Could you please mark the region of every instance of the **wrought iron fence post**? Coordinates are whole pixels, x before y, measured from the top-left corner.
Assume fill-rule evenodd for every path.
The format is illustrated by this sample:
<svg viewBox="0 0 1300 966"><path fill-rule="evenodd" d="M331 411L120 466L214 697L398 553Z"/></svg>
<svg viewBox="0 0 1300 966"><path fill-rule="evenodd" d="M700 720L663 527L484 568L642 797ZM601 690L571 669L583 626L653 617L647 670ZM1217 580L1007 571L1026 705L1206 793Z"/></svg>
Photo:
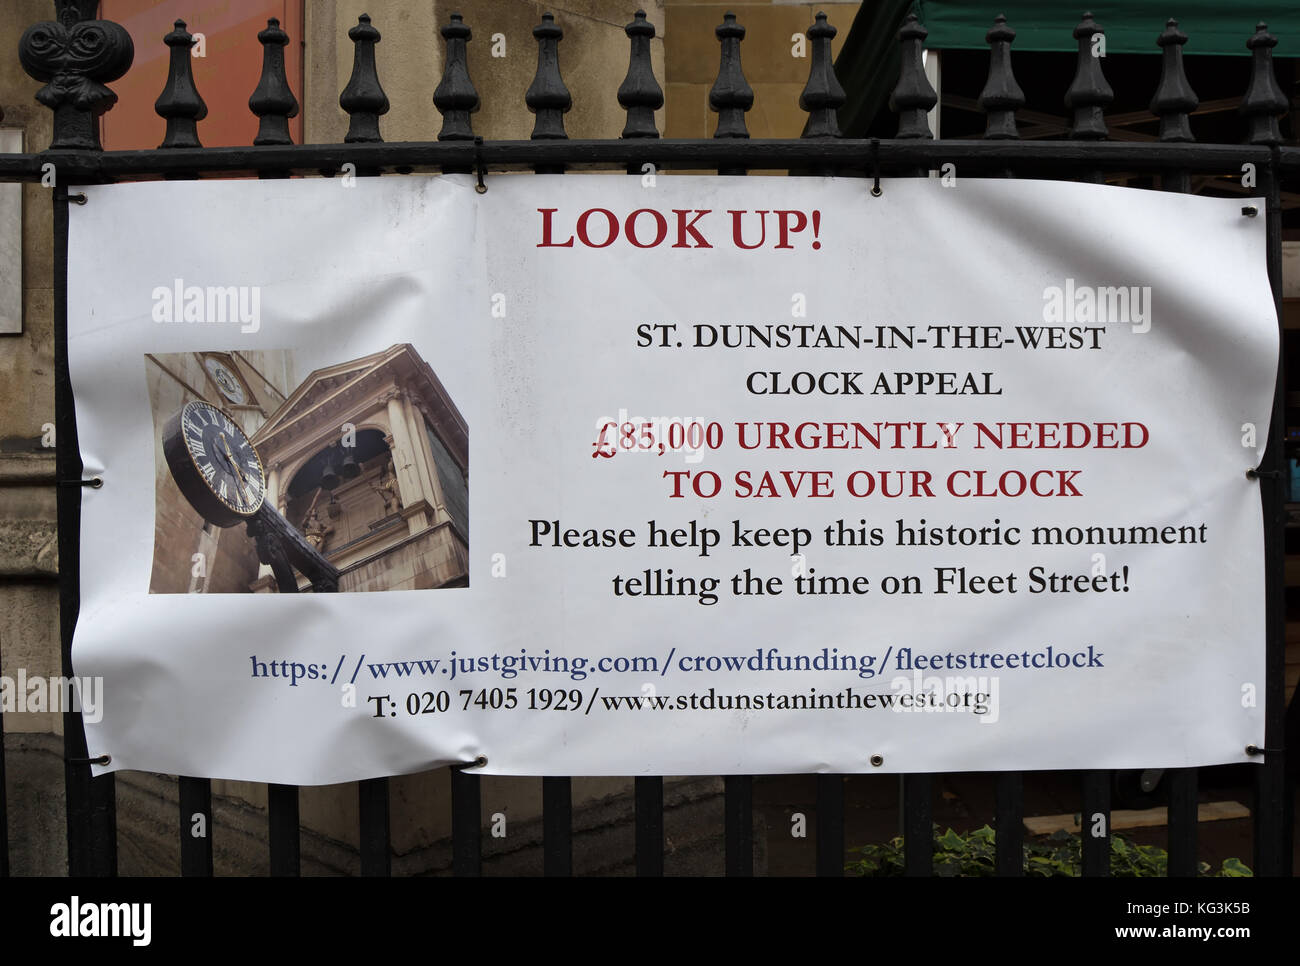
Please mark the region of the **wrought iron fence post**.
<svg viewBox="0 0 1300 966"><path fill-rule="evenodd" d="M442 27L440 32L445 42L446 51L443 76L433 95L435 106L444 118L438 140L474 140L470 114L478 112L480 105L479 96L469 75L467 60L467 43L472 37L471 28L463 22L461 15L453 13L447 26Z"/></svg>
<svg viewBox="0 0 1300 966"><path fill-rule="evenodd" d="M354 63L351 78L339 98L339 104L350 117L349 129L344 139L346 143L361 143L382 142L379 126L379 117L389 111L389 102L377 75L375 46L381 39L380 32L372 26L370 16L363 14L358 18L358 24L347 32L354 45Z"/></svg>
<svg viewBox="0 0 1300 966"><path fill-rule="evenodd" d="M118 23L95 19L98 0L55 0L56 20L36 24L26 29L19 43L19 58L28 75L47 82L36 95L38 101L53 111L53 132L49 150L101 152L97 119L116 102L116 95L103 84L121 77L132 64L134 49L129 34ZM74 875L111 875L116 872L115 785L112 774L93 778L83 723L79 711L64 709L64 742L69 874ZM82 471L67 356L67 280L68 196L66 178L58 180L53 190L56 474L59 480L80 480ZM60 590L60 630L63 676L73 677L71 643L79 609L79 547L81 486L59 486L57 495Z"/></svg>
<svg viewBox="0 0 1300 966"><path fill-rule="evenodd" d="M1285 552L1286 501L1284 464L1286 413L1285 353L1279 355L1270 432L1258 479L1263 499L1265 549L1266 633L1266 665L1263 763L1257 766L1253 806L1254 874L1272 877L1292 875L1294 830L1293 803L1296 788L1287 781L1285 678L1286 619ZM1266 200L1267 269L1279 325L1283 326L1282 297L1282 218L1280 153L1276 144L1272 145L1269 161L1258 169ZM1276 117L1271 127L1252 125L1252 136L1270 136L1276 129ZM1256 48L1256 68L1268 56L1260 54L1261 43ZM1263 97L1255 101L1263 110ZM1260 37L1262 26L1252 40Z"/></svg>
<svg viewBox="0 0 1300 966"><path fill-rule="evenodd" d="M720 63L718 75L709 95L710 108L718 114L718 122L713 137L718 138L750 138L745 121L745 113L750 110L754 102L754 93L743 74L740 46L747 30L738 23L735 15L726 13L722 24L714 29L720 44Z"/></svg>
<svg viewBox="0 0 1300 966"><path fill-rule="evenodd" d="M47 82L36 95L38 101L53 111L53 134L49 149L102 150L98 126L98 118L113 106L118 97L105 84L124 75L133 62L134 48L129 33L116 22L96 19L98 0L55 0L56 20L38 23L26 29L19 43L19 58L26 72L35 79Z"/></svg>
<svg viewBox="0 0 1300 966"><path fill-rule="evenodd" d="M928 121L928 113L938 103L938 97L925 74L922 58L923 44L928 32L918 21L915 14L908 14L899 32L899 38L902 49L899 80L890 97L890 108L899 114L898 140L934 139Z"/></svg>
<svg viewBox="0 0 1300 966"><path fill-rule="evenodd" d="M159 148L202 148L197 132L197 122L207 117L207 106L197 91L192 72L192 49L195 43L193 36L187 31L185 21L177 19L174 24L174 29L162 39L170 49L168 78L164 89L155 102L155 112L166 121L165 137Z"/></svg>
<svg viewBox="0 0 1300 966"><path fill-rule="evenodd" d="M256 35L263 48L263 67L259 83L249 99L249 109L260 118L259 128L253 143L257 145L284 145L293 144L287 122L298 115L299 105L289 85L285 71L284 48L290 42L287 33L281 29L279 19L270 18L265 29Z"/></svg>
<svg viewBox="0 0 1300 966"><path fill-rule="evenodd" d="M1025 96L1014 75L1011 62L1011 47L1016 35L1004 16L998 15L993 26L987 33L985 38L990 47L989 71L986 83L979 97L980 106L986 112L986 128L983 138L991 140L1020 138L1016 120L1016 111L1025 104Z"/></svg>
<svg viewBox="0 0 1300 966"><path fill-rule="evenodd" d="M1197 107L1198 99L1186 78L1182 56L1182 48L1189 38L1180 30L1176 20L1169 19L1164 30L1156 40L1162 51L1161 78L1156 92L1150 104L1150 111L1160 117L1160 128L1159 137L1162 142L1187 142L1195 140L1191 132L1189 114Z"/></svg>
<svg viewBox="0 0 1300 966"><path fill-rule="evenodd" d="M1247 143L1254 144L1276 145L1282 142L1279 119L1287 108L1287 100L1277 83L1272 63L1272 48L1277 45L1277 39L1267 31L1267 23L1259 22L1254 34L1245 44L1252 52L1252 68L1249 85L1240 107L1240 113L1248 119L1249 128Z"/></svg>
<svg viewBox="0 0 1300 966"><path fill-rule="evenodd" d="M1108 132L1104 117L1104 108L1114 100L1113 91L1104 76L1101 64L1101 45L1104 41L1104 31L1094 21L1091 13L1085 13L1081 22L1074 28L1073 35L1078 43L1075 77L1065 96L1065 106L1073 111L1073 121L1070 131L1071 139L1100 140L1107 137Z"/></svg>
<svg viewBox="0 0 1300 966"><path fill-rule="evenodd" d="M563 36L563 29L555 24L553 14L545 13L539 25L532 29L538 44L538 60L535 76L525 95L525 101L529 111L535 114L536 119L531 139L567 139L563 116L572 108L572 98L561 76L558 58L558 45Z"/></svg>
<svg viewBox="0 0 1300 966"><path fill-rule="evenodd" d="M627 111L627 120L621 138L659 138L659 132L655 124L655 112L665 104L663 92L654 75L649 43L656 33L655 26L646 21L645 10L637 10L633 21L627 24L624 30L630 41L629 64L627 74L617 93L618 102Z"/></svg>
<svg viewBox="0 0 1300 966"><path fill-rule="evenodd" d="M812 51L808 81L799 98L799 107L810 114L802 134L802 138L841 138L837 112L848 99L835 73L831 53L831 44L838 31L828 22L826 14L820 12L815 15L815 22L806 32Z"/></svg>

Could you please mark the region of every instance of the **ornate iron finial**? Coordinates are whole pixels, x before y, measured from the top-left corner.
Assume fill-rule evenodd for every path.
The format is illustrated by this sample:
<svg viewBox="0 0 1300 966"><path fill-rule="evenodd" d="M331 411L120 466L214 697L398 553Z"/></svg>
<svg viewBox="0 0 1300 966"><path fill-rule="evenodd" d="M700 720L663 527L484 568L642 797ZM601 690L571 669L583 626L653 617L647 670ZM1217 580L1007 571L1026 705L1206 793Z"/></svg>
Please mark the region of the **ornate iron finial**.
<svg viewBox="0 0 1300 966"><path fill-rule="evenodd" d="M745 28L737 23L735 15L729 12L724 15L724 22L714 29L721 46L719 72L709 96L710 108L719 115L714 138L749 138L744 115L753 106L754 92L744 77L741 61L740 44L746 33Z"/></svg>
<svg viewBox="0 0 1300 966"><path fill-rule="evenodd" d="M1149 109L1160 117L1160 140L1168 142L1189 142L1195 140L1190 128L1189 114L1198 104L1198 99L1186 78L1182 57L1182 47L1188 40L1187 35L1180 31L1176 20L1168 19L1165 30L1157 37L1157 43L1162 49L1161 78Z"/></svg>
<svg viewBox="0 0 1300 966"><path fill-rule="evenodd" d="M659 138L659 132L655 124L654 112L665 104L663 92L654 75L650 50L650 41L656 34L655 26L647 22L645 10L637 10L633 21L625 26L624 30L630 41L630 56L627 74L617 93L619 103L627 112L627 120L621 137L625 139L638 138Z"/></svg>
<svg viewBox="0 0 1300 966"><path fill-rule="evenodd" d="M339 98L340 105L350 116L349 129L344 139L346 143L382 142L379 126L379 117L389 111L389 103L377 75L375 55L375 46L381 39L380 32L372 26L370 17L363 13L358 17L358 24L348 31L348 37L354 42L354 63L351 78Z"/></svg>
<svg viewBox="0 0 1300 966"><path fill-rule="evenodd" d="M166 133L160 148L201 147L195 124L207 116L207 108L195 85L192 73L192 48L195 42L184 21L177 19L174 24L174 29L162 39L170 49L169 74L163 91L155 102L155 112L166 120Z"/></svg>
<svg viewBox="0 0 1300 966"><path fill-rule="evenodd" d="M538 44L538 63L534 78L525 95L528 110L536 115L535 124L531 139L567 139L562 115L571 109L572 98L562 79L558 62L558 44L564 35L562 29L556 25L552 14L544 13L540 24L532 29Z"/></svg>
<svg viewBox="0 0 1300 966"><path fill-rule="evenodd" d="M443 125L438 136L438 140L474 140L470 115L479 111L480 100L470 78L467 65L467 43L472 37L471 30L463 21L460 13L451 13L449 24L440 30L446 44L444 74L433 95L434 104L443 117Z"/></svg>
<svg viewBox="0 0 1300 966"><path fill-rule="evenodd" d="M19 40L19 59L28 75L46 84L36 93L36 100L54 112L51 149L102 150L97 118L112 107L118 97L104 84L124 76L133 61L134 48L129 33L116 22L95 19L99 0L56 0L56 21L44 21L28 27Z"/></svg>
<svg viewBox="0 0 1300 966"><path fill-rule="evenodd" d="M93 19L97 13L99 5L98 0L54 0L57 21L66 28L70 28L79 22Z"/></svg>
<svg viewBox="0 0 1300 966"><path fill-rule="evenodd" d="M922 57L923 43L929 32L919 23L915 13L909 13L899 31L899 38L902 49L899 81L890 98L890 108L899 114L898 139L932 139L927 116L939 99L925 74Z"/></svg>
<svg viewBox="0 0 1300 966"><path fill-rule="evenodd" d="M999 14L994 21L994 25L986 35L986 41L990 46L989 74L978 102L987 115L984 139L1019 139L1019 134L1015 116L1016 112L1025 102L1025 95L1015 79L1011 63L1011 46L1017 33L1008 26L1005 16Z"/></svg>
<svg viewBox="0 0 1300 966"><path fill-rule="evenodd" d="M257 38L264 48L263 69L259 83L249 100L250 110L260 118L259 129L253 145L286 145L292 143L287 121L298 115L299 105L288 84L284 61L284 49L290 38L281 28L278 18L269 18L267 28L258 33Z"/></svg>
<svg viewBox="0 0 1300 966"><path fill-rule="evenodd" d="M1099 35L1104 37L1104 30L1094 22L1091 12L1084 14L1082 20L1072 33L1078 42L1077 64L1075 77L1065 96L1064 104L1075 113L1069 136L1080 139L1105 139L1108 133L1104 117L1104 107L1113 101L1114 95L1102 72L1098 41L1093 39Z"/></svg>
<svg viewBox="0 0 1300 966"><path fill-rule="evenodd" d="M828 23L826 13L818 12L815 16L815 23L806 31L812 50L809 77L799 99L799 107L810 115L801 136L805 138L841 138L836 111L848 100L835 74L831 54L831 43L838 30Z"/></svg>
<svg viewBox="0 0 1300 966"><path fill-rule="evenodd" d="M1259 22L1255 33L1245 44L1253 53L1251 79L1238 111L1247 118L1249 123L1247 144L1280 144L1282 140L1278 119L1287 110L1287 100L1276 81L1272 64L1271 50L1279 41L1267 31L1267 23Z"/></svg>

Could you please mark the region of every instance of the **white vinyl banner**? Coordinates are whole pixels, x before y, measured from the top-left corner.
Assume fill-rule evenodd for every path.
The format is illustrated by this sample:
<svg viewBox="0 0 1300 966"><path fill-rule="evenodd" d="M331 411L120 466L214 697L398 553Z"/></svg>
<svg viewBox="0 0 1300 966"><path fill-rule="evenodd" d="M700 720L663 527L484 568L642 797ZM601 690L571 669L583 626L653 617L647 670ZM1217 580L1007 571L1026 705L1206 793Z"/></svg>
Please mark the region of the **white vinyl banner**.
<svg viewBox="0 0 1300 966"><path fill-rule="evenodd" d="M485 774L623 775L1181 767L1244 761L1264 737L1264 555L1257 466L1267 440L1278 349L1277 318L1266 273L1264 219L1243 216L1241 201L1049 181L887 180L879 198L859 179L501 175L480 195L469 177L163 183L86 187L87 204L70 209L69 346L82 458L103 489L84 489L75 673L102 682L97 707L84 709L90 754L112 756L108 767L309 785L404 773L483 757Z"/></svg>

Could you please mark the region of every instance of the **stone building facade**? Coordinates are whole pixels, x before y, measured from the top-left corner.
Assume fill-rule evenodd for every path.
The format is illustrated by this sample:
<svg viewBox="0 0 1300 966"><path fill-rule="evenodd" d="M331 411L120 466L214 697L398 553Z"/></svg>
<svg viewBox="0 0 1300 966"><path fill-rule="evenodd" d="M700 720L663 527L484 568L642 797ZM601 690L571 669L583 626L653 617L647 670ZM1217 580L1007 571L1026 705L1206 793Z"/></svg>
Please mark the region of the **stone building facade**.
<svg viewBox="0 0 1300 966"><path fill-rule="evenodd" d="M431 98L444 66L440 28L455 11L473 28L468 67L483 104L473 128L487 139L528 139L534 121L523 100L538 63L532 30L549 10L564 31L559 63L574 103L564 122L573 138L617 138L626 116L615 95L628 69L628 43L623 28L640 6L658 30L650 51L666 104L655 116L664 137L708 137L717 121L707 102L719 57L713 29L729 10L747 27L743 64L757 101L747 120L752 137L797 137L806 116L797 105L809 62L792 54L792 40L824 9L845 38L858 2L794 3L773 0L727 5L689 0L581 0L552 7L532 0L384 0L280 0L281 20L301 23L302 76L290 79L301 108L302 141L342 142L349 120L337 101L351 73L353 51L346 32L368 11L383 36L377 50L378 72L391 106L380 125L386 141L433 139L441 122ZM61 672L53 435L53 232L49 188L21 185L18 223L5 226L22 257L0 265L21 287L22 318L16 332L0 334L0 673L56 676ZM168 403L202 397L237 415L265 458L279 458L287 512L296 512L293 461L312 457L345 414L330 410L312 432L292 421L271 422L295 397L323 400L328 370L304 375L267 353L213 353L179 363L145 361L151 392ZM376 573L357 521L383 512L381 465L362 460L366 471L334 492L348 519L324 539L325 554L338 550L358 588L386 581L413 586L455 584L468 523L458 523L456 502L442 476L394 465L404 540L427 533L392 555L403 577ZM61 714L33 712L4 716L11 864L14 872L60 874L66 871ZM116 774L120 870L124 873L172 873L178 868L176 777L123 772ZM359 439L436 458L434 439L420 440L419 421L433 427L455 464L467 450L439 421L439 399L400 351L390 362L394 385L366 396L369 416L349 408ZM395 778L390 784L394 872L442 870L450 865L449 775L444 769ZM192 0L183 11L190 30L209 33L208 57L193 60L196 87L208 104L209 117L246 108L258 74L230 74L218 55L232 43L256 51L241 63L259 63L258 23L232 18L232 12L266 6L259 0ZM54 16L52 0L6 0L0 31L0 126L23 151L43 151L51 139L51 112L33 99L41 84L26 75L14 53L25 27ZM626 779L574 778L575 872L623 869L632 846ZM354 784L301 789L302 862L305 873L356 871L358 790ZM266 785L214 780L213 839L217 872L259 874L266 870ZM540 832L540 781L486 777L480 784L485 828L497 813L509 817L509 836L484 839L485 860L517 856L516 871L541 867L534 847ZM175 6L141 2L117 4L103 0L100 10L132 29L138 64L116 88L138 75L148 96L125 95L108 116L123 119L129 110L150 118L167 73L160 39L172 29ZM185 536L158 589L189 593L202 522L178 494L160 502L160 525ZM709 820L687 823L704 830L721 822L717 778L667 786L669 837L679 844L700 836L674 821L674 805ZM207 534L217 549L206 592L267 589L232 531ZM216 357L246 385L249 403L233 403L206 367L206 357ZM122 122L105 126L107 148L157 147L163 123L154 116L155 127L134 144L113 141ZM585 835L609 838L599 849L583 849ZM283 12L296 2L302 9L296 21ZM406 444L392 430L407 425ZM394 525L379 540L403 533Z"/></svg>
<svg viewBox="0 0 1300 966"><path fill-rule="evenodd" d="M267 499L340 571L340 592L419 589L461 586L468 584L468 437L466 423L428 364L408 345L398 345L379 353L313 372L251 437L268 471ZM250 588L264 592L274 588L266 566Z"/></svg>

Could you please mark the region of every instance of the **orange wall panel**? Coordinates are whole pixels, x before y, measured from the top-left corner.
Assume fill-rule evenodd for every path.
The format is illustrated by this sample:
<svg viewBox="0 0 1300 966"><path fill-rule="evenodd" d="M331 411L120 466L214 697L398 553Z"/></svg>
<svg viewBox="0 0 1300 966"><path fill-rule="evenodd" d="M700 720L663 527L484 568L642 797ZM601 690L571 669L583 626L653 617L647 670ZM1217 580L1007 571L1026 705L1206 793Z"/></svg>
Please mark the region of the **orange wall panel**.
<svg viewBox="0 0 1300 966"><path fill-rule="evenodd" d="M106 150L157 148L163 139L166 124L154 111L154 104L166 84L170 50L162 41L177 19L185 20L190 34L205 34L205 56L191 58L195 84L209 111L197 127L203 146L251 145L259 123L248 107L248 100L261 76L262 46L255 37L271 17L277 18L291 40L285 48L286 74L295 96L302 102L303 0L102 0L100 17L118 22L129 31L135 46L134 64L126 76L109 86L118 94L118 103L102 117L102 139ZM302 142L302 115L290 121L290 130L295 142Z"/></svg>

